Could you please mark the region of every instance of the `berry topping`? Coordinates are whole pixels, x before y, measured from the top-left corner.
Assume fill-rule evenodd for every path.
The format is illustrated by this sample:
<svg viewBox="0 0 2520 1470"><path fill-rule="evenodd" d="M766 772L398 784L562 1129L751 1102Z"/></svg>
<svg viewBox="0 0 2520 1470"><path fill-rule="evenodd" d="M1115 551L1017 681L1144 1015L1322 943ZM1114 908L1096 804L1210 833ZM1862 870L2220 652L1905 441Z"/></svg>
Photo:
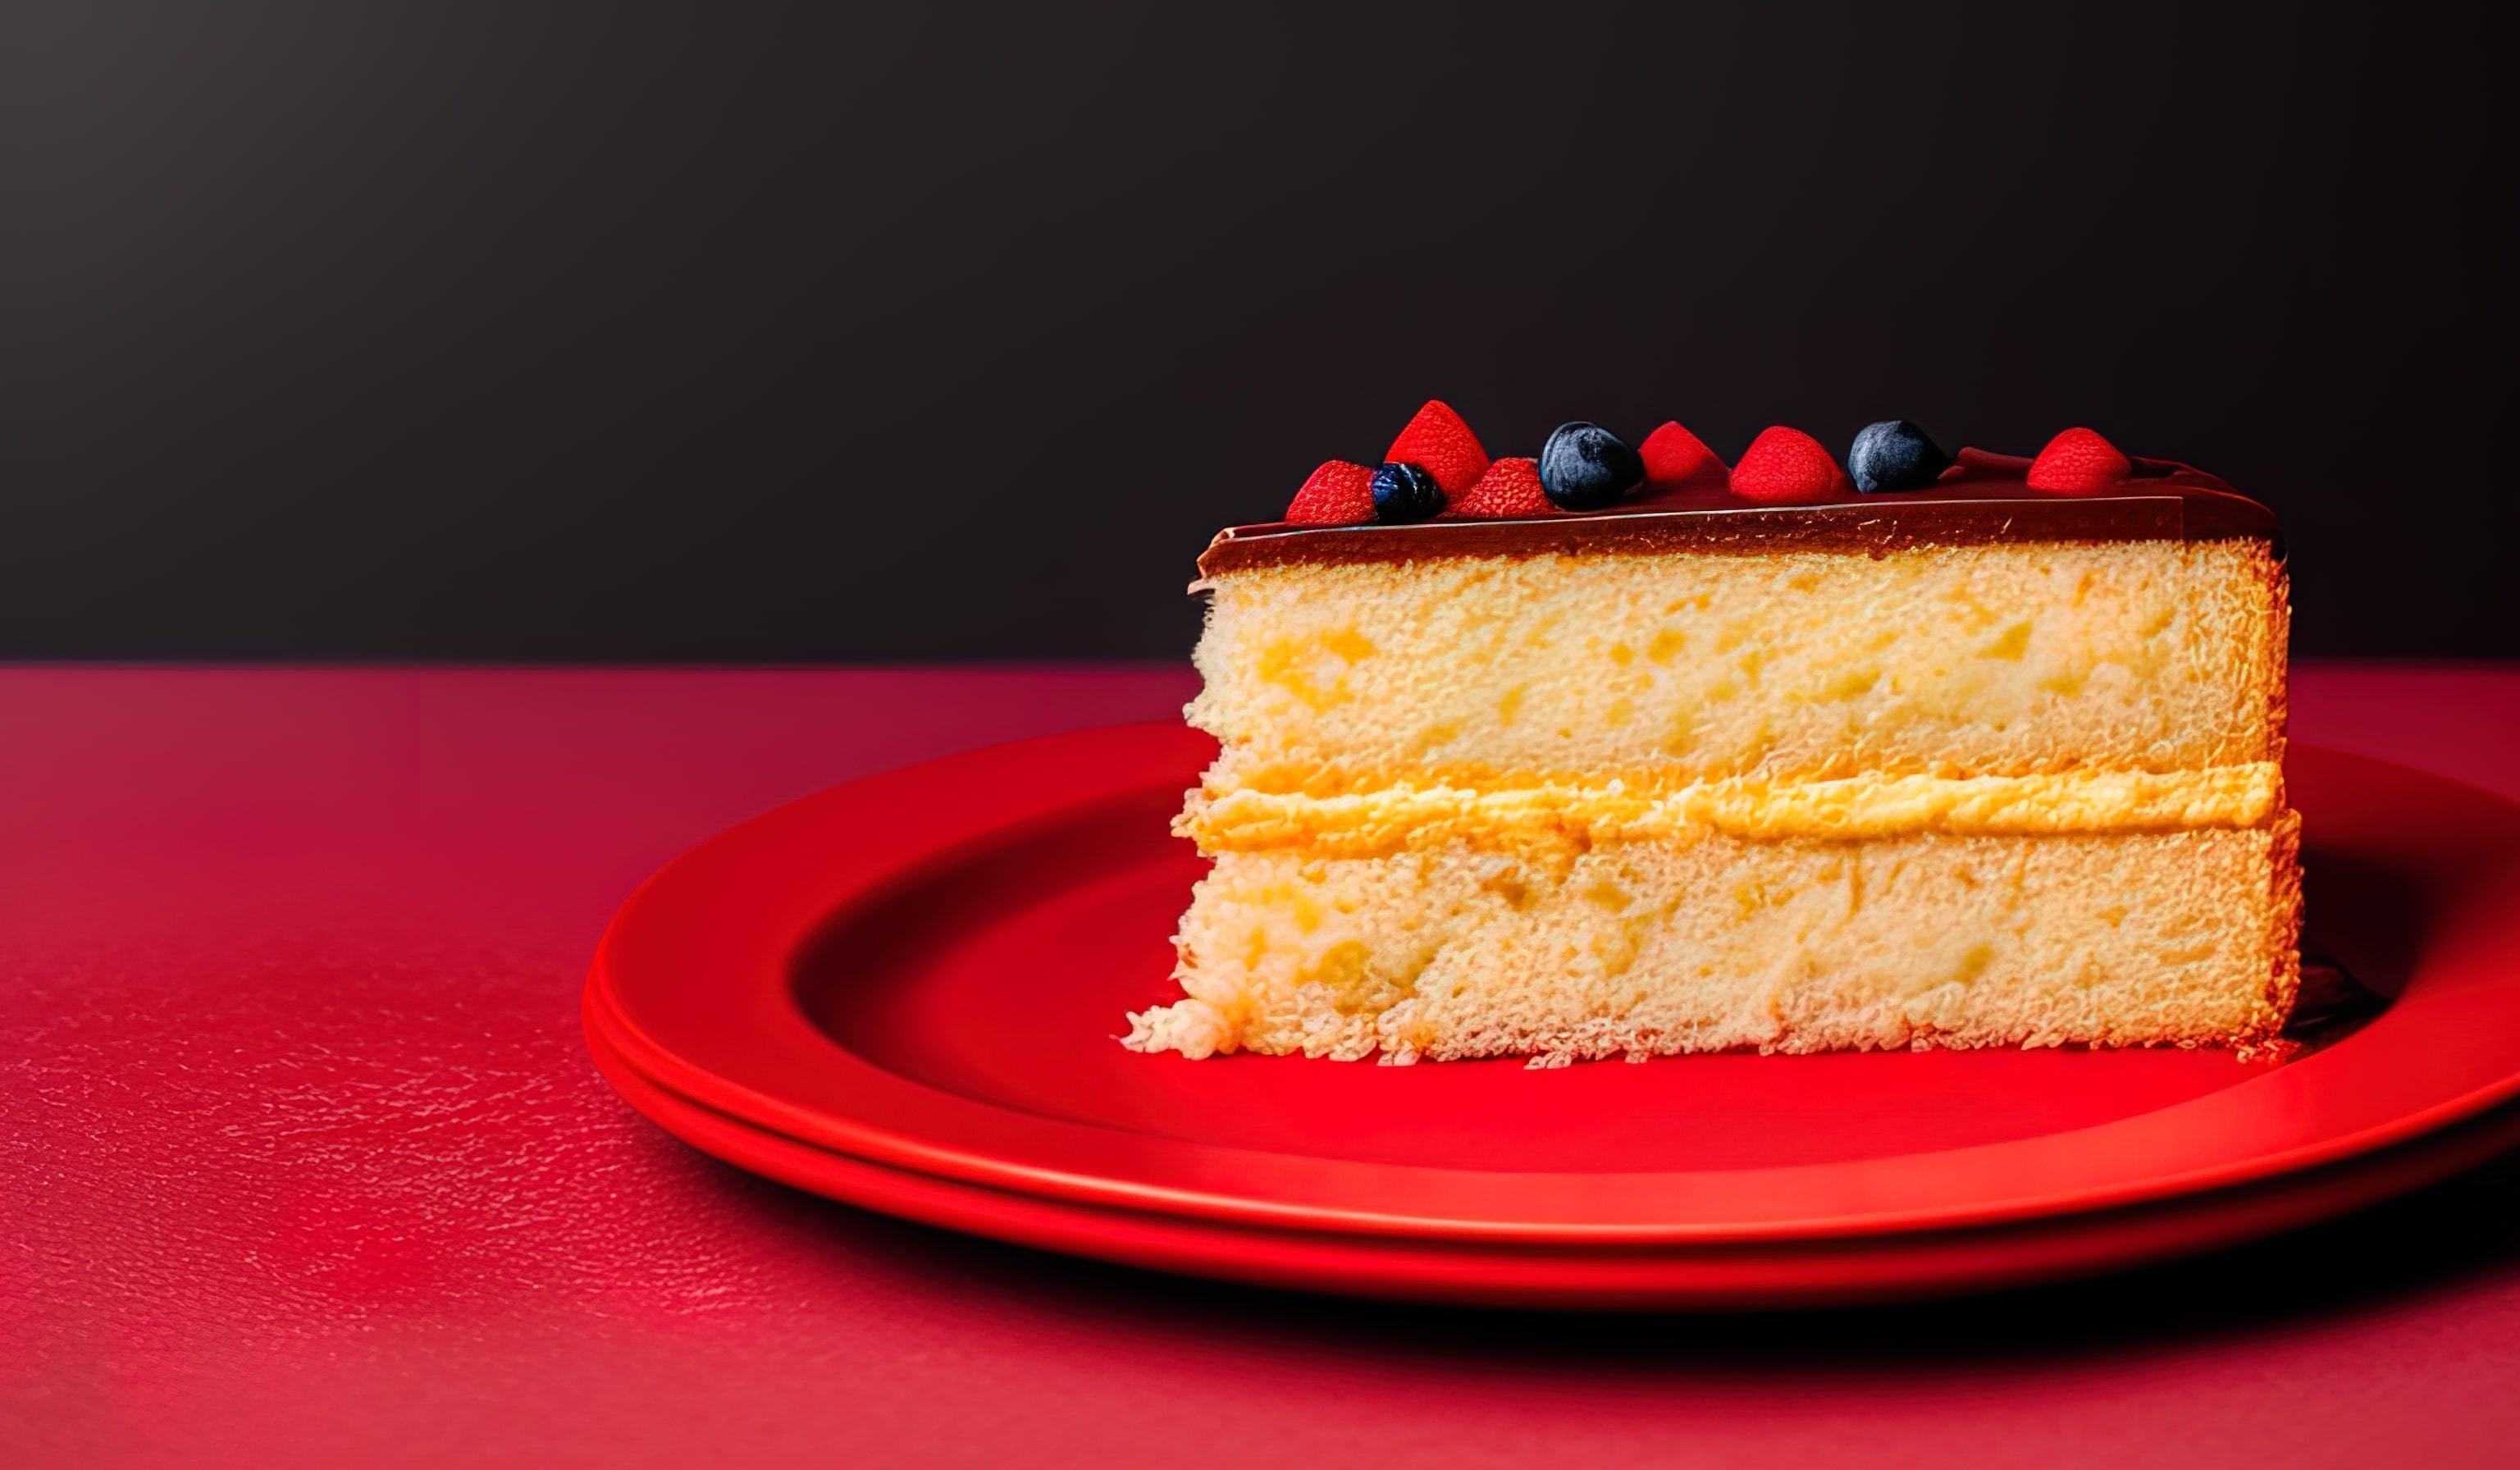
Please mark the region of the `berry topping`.
<svg viewBox="0 0 2520 1470"><path fill-rule="evenodd" d="M1859 431L1852 442L1846 464L1856 489L1867 493L1919 489L1933 484L1953 461L1912 421L1897 420L1874 423Z"/></svg>
<svg viewBox="0 0 2520 1470"><path fill-rule="evenodd" d="M1676 485L1706 474L1722 475L1727 470L1721 460L1692 433L1675 422L1666 422L1645 437L1639 451L1649 485Z"/></svg>
<svg viewBox="0 0 2520 1470"><path fill-rule="evenodd" d="M1545 492L1535 459L1508 457L1494 460L1475 486L1454 503L1451 513L1470 517L1504 517L1545 513L1554 510Z"/></svg>
<svg viewBox="0 0 2520 1470"><path fill-rule="evenodd" d="M1562 424L1548 437L1538 461L1538 471L1548 499L1560 508L1576 511L1598 509L1613 504L1644 479L1644 468L1637 453L1611 433L1592 423L1579 422Z"/></svg>
<svg viewBox="0 0 2520 1470"><path fill-rule="evenodd" d="M1488 455L1462 420L1447 404L1432 399L1423 405L1387 450L1384 462L1421 466L1449 497L1462 495L1473 487L1490 464Z"/></svg>
<svg viewBox="0 0 2520 1470"><path fill-rule="evenodd" d="M2056 434L2036 458L2025 478L2029 488L2051 493L2074 494L2103 489L2133 475L2132 462L2094 430L2075 426Z"/></svg>
<svg viewBox="0 0 2520 1470"><path fill-rule="evenodd" d="M1375 505L1372 485L1374 471L1364 466L1332 461L1324 463L1308 477L1283 514L1287 522L1301 524L1361 524L1375 518Z"/></svg>
<svg viewBox="0 0 2520 1470"><path fill-rule="evenodd" d="M1371 474L1371 496L1374 519L1384 523L1406 523L1430 519L1444 511L1447 501L1446 492L1430 470L1415 463L1386 463Z"/></svg>
<svg viewBox="0 0 2520 1470"><path fill-rule="evenodd" d="M1842 470L1824 447L1806 432L1777 424L1762 431L1741 456L1731 475L1732 492L1745 499L1766 504L1792 504L1825 499L1848 486Z"/></svg>

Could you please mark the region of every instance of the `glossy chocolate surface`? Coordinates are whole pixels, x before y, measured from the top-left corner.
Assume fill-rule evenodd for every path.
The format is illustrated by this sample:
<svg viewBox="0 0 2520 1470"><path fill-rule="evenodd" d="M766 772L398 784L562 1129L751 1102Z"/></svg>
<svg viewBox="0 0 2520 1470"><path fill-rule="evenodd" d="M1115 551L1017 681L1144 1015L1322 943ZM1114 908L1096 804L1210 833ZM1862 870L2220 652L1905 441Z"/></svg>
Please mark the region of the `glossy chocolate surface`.
<svg viewBox="0 0 2520 1470"><path fill-rule="evenodd" d="M1451 556L1509 556L1553 553L1749 553L1807 550L1882 554L1910 547L2030 542L2256 539L2283 553L2274 512L2215 477L2172 462L2138 460L2134 476L2109 489L2082 494L2046 493L2026 486L2030 459L1963 449L1939 483L1921 490L1866 494L1851 491L1808 504L1761 505L1733 496L1719 479L1647 492L1609 510L1507 519L1445 518L1404 525L1315 526L1276 522L1229 528L1217 536L1197 563L1202 576L1283 563L1396 560Z"/></svg>

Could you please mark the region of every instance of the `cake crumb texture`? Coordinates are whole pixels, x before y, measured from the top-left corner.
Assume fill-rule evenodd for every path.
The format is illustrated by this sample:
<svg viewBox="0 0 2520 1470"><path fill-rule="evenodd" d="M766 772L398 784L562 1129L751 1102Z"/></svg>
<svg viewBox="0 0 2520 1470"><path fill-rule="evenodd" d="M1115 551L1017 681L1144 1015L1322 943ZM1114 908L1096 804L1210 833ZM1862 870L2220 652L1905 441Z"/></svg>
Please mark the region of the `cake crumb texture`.
<svg viewBox="0 0 2520 1470"><path fill-rule="evenodd" d="M1807 552L1741 556L1557 555L1270 567L1219 577L1196 661L1206 685L1186 713L1224 744L1206 787L1329 795L1410 781L1479 786L1619 780L1653 787L1755 774L1777 780L1866 775L2007 776L2091 770L2181 771L2281 760L2282 570L2263 543L2228 541L1990 546L1904 551L1880 557Z"/></svg>
<svg viewBox="0 0 2520 1470"><path fill-rule="evenodd" d="M1615 1055L2004 1046L2261 1046L2276 1036L2298 989L2298 825L2283 785L2287 593L2282 565L2264 542L2241 539L1925 547L1896 552L1559 553L1266 565L1220 574L1196 659L1206 686L1186 713L1222 745L1176 825L1214 861L1176 935L1180 1001L1131 1016L1130 1047L1199 1056L1240 1050L1385 1061L1521 1055L1542 1066Z"/></svg>
<svg viewBox="0 0 2520 1470"><path fill-rule="evenodd" d="M2265 827L2016 839L1924 834L1859 842L1755 842L1710 832L1695 840L1624 844L1543 862L1456 845L1375 858L1325 859L1287 851L1220 854L1181 926L1179 978L1188 999L1132 1017L1131 1047L1201 1055L1238 1049L1386 1062L1524 1054L1547 1062L1748 1048L1780 1052L1934 1047L2246 1044L2272 1036L2297 990L2297 818Z"/></svg>

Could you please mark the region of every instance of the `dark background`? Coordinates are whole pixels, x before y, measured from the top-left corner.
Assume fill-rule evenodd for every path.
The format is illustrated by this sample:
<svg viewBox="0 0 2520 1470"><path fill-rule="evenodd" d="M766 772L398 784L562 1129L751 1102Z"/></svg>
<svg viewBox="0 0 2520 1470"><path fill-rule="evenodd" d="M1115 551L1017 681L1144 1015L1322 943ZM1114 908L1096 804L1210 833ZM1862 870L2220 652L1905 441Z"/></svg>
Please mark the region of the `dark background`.
<svg viewBox="0 0 2520 1470"><path fill-rule="evenodd" d="M1531 453L1554 422L1588 417L1632 434L1677 416L1729 457L1772 421L1843 444L1868 419L1913 417L1947 442L2029 452L2066 423L2092 423L2133 452L2195 461L2274 504L2292 533L2302 653L2520 654L2511 609L2509 61L2456 22L2407 9L1955 8L1529 5L1303 20L1264 7L999 11L695 5L84 5L47 0L7 22L5 453L0 481L0 655L737 659L1184 654L1194 630L1188 563L1217 524L1272 517L1316 461L1373 458L1422 397L1449 398L1498 453Z"/></svg>

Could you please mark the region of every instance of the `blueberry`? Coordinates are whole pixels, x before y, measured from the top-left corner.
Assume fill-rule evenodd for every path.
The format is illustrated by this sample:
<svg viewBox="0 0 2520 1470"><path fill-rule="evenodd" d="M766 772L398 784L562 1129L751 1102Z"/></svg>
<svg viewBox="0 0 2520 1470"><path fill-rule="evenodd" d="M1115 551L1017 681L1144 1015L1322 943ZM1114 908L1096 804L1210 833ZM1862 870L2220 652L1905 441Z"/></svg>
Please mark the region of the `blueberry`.
<svg viewBox="0 0 2520 1470"><path fill-rule="evenodd" d="M1599 509L1613 504L1644 479L1644 470L1640 455L1610 432L1587 422L1563 423L1549 436L1538 460L1539 473L1546 496L1554 506L1573 511Z"/></svg>
<svg viewBox="0 0 2520 1470"><path fill-rule="evenodd" d="M1429 519L1446 510L1447 496L1431 472L1418 463L1385 463L1372 473L1371 487L1376 521L1383 523L1407 523Z"/></svg>
<svg viewBox="0 0 2520 1470"><path fill-rule="evenodd" d="M1897 420L1874 423L1858 431L1849 450L1847 466L1857 490L1868 493L1917 489L1932 485L1953 461L1912 421Z"/></svg>

